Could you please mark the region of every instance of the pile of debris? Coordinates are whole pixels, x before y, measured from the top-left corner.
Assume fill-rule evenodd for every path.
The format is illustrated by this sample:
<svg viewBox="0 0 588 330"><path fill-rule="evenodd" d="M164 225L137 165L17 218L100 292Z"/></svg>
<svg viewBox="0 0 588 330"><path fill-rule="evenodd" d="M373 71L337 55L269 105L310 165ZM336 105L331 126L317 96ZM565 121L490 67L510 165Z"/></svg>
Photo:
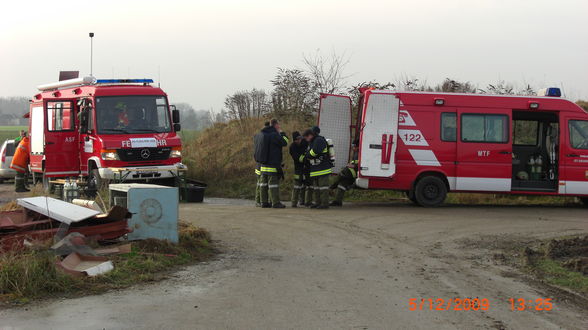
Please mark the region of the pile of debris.
<svg viewBox="0 0 588 330"><path fill-rule="evenodd" d="M111 253L121 253L130 252L130 243L120 247L110 247L103 249L93 249L89 247L89 242L110 243L132 231L128 226L128 219L132 216L125 207L117 206L112 207L107 214L95 209L81 206L48 197L18 198L17 203L22 209L0 212L0 253L11 250L15 250L41 242L53 239L55 243L51 249L58 255L66 257L57 265L68 273L78 275L98 275L113 269L113 264L105 257L99 256Z"/></svg>

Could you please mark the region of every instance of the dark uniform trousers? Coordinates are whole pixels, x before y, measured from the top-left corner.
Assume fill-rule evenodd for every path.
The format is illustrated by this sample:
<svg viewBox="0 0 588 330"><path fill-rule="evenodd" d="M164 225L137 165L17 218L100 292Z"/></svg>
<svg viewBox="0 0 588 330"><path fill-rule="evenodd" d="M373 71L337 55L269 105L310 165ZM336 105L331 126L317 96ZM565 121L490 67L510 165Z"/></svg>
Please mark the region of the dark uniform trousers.
<svg viewBox="0 0 588 330"><path fill-rule="evenodd" d="M342 203L345 193L345 192L353 188L355 181L355 176L352 169L346 167L341 170L334 183L331 185L331 189L337 189L334 201Z"/></svg>
<svg viewBox="0 0 588 330"><path fill-rule="evenodd" d="M296 174L295 173L293 182L292 199L291 201L293 206L297 206L298 204L303 205L306 203L305 198L305 193L306 189L304 181L304 176L300 174Z"/></svg>
<svg viewBox="0 0 588 330"><path fill-rule="evenodd" d="M329 207L329 181L330 173L325 175L316 176L312 177L314 197L314 204Z"/></svg>

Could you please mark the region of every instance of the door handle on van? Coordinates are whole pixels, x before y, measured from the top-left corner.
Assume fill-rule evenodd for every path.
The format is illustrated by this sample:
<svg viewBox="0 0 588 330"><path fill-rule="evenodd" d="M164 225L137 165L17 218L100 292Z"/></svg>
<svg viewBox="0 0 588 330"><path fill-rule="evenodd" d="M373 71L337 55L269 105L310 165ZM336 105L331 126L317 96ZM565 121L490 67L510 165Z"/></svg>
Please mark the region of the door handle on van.
<svg viewBox="0 0 588 330"><path fill-rule="evenodd" d="M577 154L568 154L565 156L570 157L581 157Z"/></svg>
<svg viewBox="0 0 588 330"><path fill-rule="evenodd" d="M500 151L499 154L511 154L511 152L509 151Z"/></svg>
<svg viewBox="0 0 588 330"><path fill-rule="evenodd" d="M45 142L45 145L51 145L56 143L52 142L48 141L50 142Z"/></svg>

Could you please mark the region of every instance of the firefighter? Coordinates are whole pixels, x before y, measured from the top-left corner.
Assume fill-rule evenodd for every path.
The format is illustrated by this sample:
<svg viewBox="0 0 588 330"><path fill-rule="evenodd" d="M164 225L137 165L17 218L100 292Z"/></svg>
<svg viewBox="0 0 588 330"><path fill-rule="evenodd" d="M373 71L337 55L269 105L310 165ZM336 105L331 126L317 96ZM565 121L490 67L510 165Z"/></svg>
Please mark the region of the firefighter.
<svg viewBox="0 0 588 330"><path fill-rule="evenodd" d="M303 175L303 181L305 193L305 196L304 201L305 201L304 205L308 207L312 207L313 203L314 192L312 179L310 176L310 164L307 158L304 160Z"/></svg>
<svg viewBox="0 0 588 330"><path fill-rule="evenodd" d="M30 146L30 142L28 137L25 132L20 141L12 159L10 167L16 171L15 182L15 192L29 192L25 185L25 175L27 171L30 158L30 154L29 152Z"/></svg>
<svg viewBox="0 0 588 330"><path fill-rule="evenodd" d="M345 192L349 190L354 187L355 181L357 177L358 165L358 141L356 140L352 145L353 150L353 154L351 162L347 166L342 168L339 173L335 180L335 182L331 185L331 189L336 189L335 198L330 204L330 206L342 206L342 204Z"/></svg>
<svg viewBox="0 0 588 330"><path fill-rule="evenodd" d="M329 154L328 145L326 139L320 135L320 130L317 126L304 132L304 137L309 144L309 148L305 156L310 162L310 176L312 180L314 193L314 203L310 208L323 209L329 209L329 178L332 171L332 166Z"/></svg>
<svg viewBox="0 0 588 330"><path fill-rule="evenodd" d="M301 205L305 205L305 200L304 167L304 156L307 150L308 145L301 134L296 130L292 135L294 142L290 144L289 152L293 160L294 164L294 175L292 195L292 207L297 207L299 203Z"/></svg>
<svg viewBox="0 0 588 330"><path fill-rule="evenodd" d="M127 108L126 104L122 102L118 102L115 107L118 111L117 120L117 128L125 128L129 126L129 120Z"/></svg>
<svg viewBox="0 0 588 330"><path fill-rule="evenodd" d="M261 181L261 163L256 160L256 165L255 170L256 180L255 199L255 203L256 207L262 207L261 200L261 187L263 186L267 191L267 185L263 185ZM254 143L256 149L258 144L263 144L264 134L262 128L254 137ZM264 128L269 126L271 122L264 122ZM257 142L258 138L261 141ZM255 158L255 151L254 153L254 160Z"/></svg>
<svg viewBox="0 0 588 330"><path fill-rule="evenodd" d="M272 119L270 122L270 126L266 127L262 130L265 137L265 143L267 146L267 160L261 164L260 170L261 174L261 181L263 185L267 185L267 189L261 189L260 195L263 209L271 207L276 208L285 208L285 205L280 202L279 195L279 180L283 177L282 162L282 148L288 145L289 140L285 133L282 131L278 120Z"/></svg>
<svg viewBox="0 0 588 330"><path fill-rule="evenodd" d="M18 146L18 145L24 136L26 136L26 131L22 130L21 129L19 136L16 138L14 140L15 143L14 144L16 149Z"/></svg>

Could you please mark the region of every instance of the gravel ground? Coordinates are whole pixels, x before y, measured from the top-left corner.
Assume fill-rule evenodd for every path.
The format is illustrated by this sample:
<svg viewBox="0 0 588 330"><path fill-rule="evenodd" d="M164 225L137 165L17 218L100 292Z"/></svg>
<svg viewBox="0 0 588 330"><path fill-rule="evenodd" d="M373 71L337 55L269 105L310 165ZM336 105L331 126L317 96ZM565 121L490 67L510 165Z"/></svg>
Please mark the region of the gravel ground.
<svg viewBox="0 0 588 330"><path fill-rule="evenodd" d="M275 210L255 208L250 200L207 199L205 203L180 205L181 217L209 230L222 252L214 261L183 268L164 281L100 295L39 302L23 307L0 310L0 329L217 329L309 329L379 329L402 328L471 329L475 328L498 329L587 329L588 325L586 306L526 279L517 270L493 257L501 247L534 240L588 232L587 209L556 207L446 206L435 209L425 209L401 202L386 204L355 203L341 208L323 211L304 209ZM424 306L423 310L409 311L409 299L477 298L487 298L491 306L485 311L436 311ZM555 298L553 311L510 311L508 298Z"/></svg>

